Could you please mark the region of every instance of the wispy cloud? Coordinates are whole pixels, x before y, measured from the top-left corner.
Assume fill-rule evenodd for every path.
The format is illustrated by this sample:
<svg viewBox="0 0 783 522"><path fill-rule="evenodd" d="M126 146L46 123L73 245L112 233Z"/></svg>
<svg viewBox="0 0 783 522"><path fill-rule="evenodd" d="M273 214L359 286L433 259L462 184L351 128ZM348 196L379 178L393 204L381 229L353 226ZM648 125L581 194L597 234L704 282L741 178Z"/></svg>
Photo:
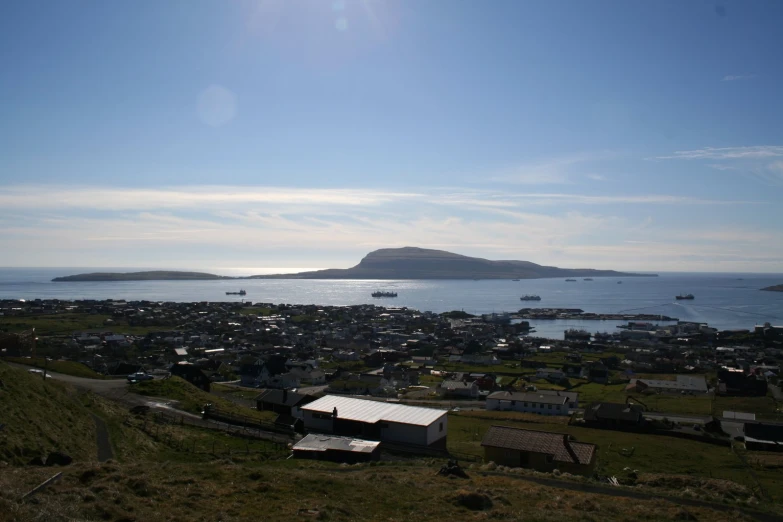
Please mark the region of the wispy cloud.
<svg viewBox="0 0 783 522"><path fill-rule="evenodd" d="M732 81L752 79L757 77L757 75L755 74L748 74L744 75L727 75L722 78L721 81L725 82Z"/></svg>
<svg viewBox="0 0 783 522"><path fill-rule="evenodd" d="M737 167L735 166L723 164L709 164L708 166L712 168L717 170L726 171L737 170Z"/></svg>
<svg viewBox="0 0 783 522"><path fill-rule="evenodd" d="M606 181L607 177L603 175L597 174L588 174L587 177L588 178L595 181Z"/></svg>
<svg viewBox="0 0 783 522"><path fill-rule="evenodd" d="M493 181L518 184L540 185L547 184L567 184L571 182L577 165L593 162L613 157L614 153L606 151L598 151L586 153L573 154L557 158L552 158L503 170L490 178Z"/></svg>
<svg viewBox="0 0 783 522"><path fill-rule="evenodd" d="M670 155L659 156L649 159L666 160L700 160L704 159L715 160L744 159L756 159L783 156L783 145L765 145L761 146L729 147L718 148L708 147L700 149L681 151L677 151Z"/></svg>

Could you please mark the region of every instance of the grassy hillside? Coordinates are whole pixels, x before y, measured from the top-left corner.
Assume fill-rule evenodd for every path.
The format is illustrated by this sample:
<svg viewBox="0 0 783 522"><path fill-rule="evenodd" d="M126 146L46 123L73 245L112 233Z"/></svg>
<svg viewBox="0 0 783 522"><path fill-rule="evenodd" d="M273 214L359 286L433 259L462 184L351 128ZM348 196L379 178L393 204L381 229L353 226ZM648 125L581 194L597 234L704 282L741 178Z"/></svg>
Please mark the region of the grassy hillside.
<svg viewBox="0 0 783 522"><path fill-rule="evenodd" d="M94 422L88 410L78 401L74 390L50 378L45 380L39 375L34 375L24 370L13 368L0 360L0 423L3 427L0 431L0 460L13 464L25 464L35 457L44 456L51 451L60 451L77 460L96 460L96 442Z"/></svg>
<svg viewBox="0 0 783 522"><path fill-rule="evenodd" d="M72 376L95 379L104 379L105 377L81 363L70 361L63 361L51 360L47 361L41 357L36 358L18 357L10 357L3 359L6 361L31 366L38 368L46 368L50 371Z"/></svg>
<svg viewBox="0 0 783 522"><path fill-rule="evenodd" d="M433 466L409 463L377 466L364 465L346 467L296 460L241 464L224 460L195 464L177 464L169 462L123 465L78 466L66 469L61 481L36 497L36 503L17 503L12 500L27 488L46 477L38 470L16 470L0 476L0 520L46 520L86 519L95 520L280 520L389 521L422 520L691 520L732 521L751 520L726 506L722 511L675 505L666 501L626 499L547 487L505 476L486 476L469 469L470 479L453 479L437 476Z"/></svg>
<svg viewBox="0 0 783 522"><path fill-rule="evenodd" d="M164 398L178 401L178 408L193 414L201 414L204 404L211 403L221 410L231 413L245 415L258 420L267 421L273 420L277 415L271 412L261 412L257 410L241 406L219 396L205 392L181 378L175 376L167 379L161 379L146 381L131 385L130 391L146 396Z"/></svg>

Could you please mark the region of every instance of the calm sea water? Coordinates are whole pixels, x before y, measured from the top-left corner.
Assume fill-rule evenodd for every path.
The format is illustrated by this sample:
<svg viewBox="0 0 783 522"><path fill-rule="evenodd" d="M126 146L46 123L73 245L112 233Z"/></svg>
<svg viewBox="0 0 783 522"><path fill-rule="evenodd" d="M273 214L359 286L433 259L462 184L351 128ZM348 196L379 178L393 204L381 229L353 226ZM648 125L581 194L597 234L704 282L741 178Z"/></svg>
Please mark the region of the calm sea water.
<svg viewBox="0 0 783 522"><path fill-rule="evenodd" d="M42 269L0 268L0 299L114 299L168 301L240 301L239 296L225 296L226 291L247 290L245 299L255 302L331 305L347 305L368 303L406 307L437 312L464 310L471 313L512 312L524 307L547 307L580 308L588 312L608 313L625 312L663 314L685 320L705 322L719 329L750 328L759 322L783 323L783 293L759 291L763 287L783 283L783 275L666 273L654 278L596 278L592 281L565 282L563 278L513 281L507 280L406 280L384 281L352 280L272 280L109 282L52 283L53 277L93 271L128 271L114 268L50 268ZM561 339L564 329L573 327L596 331L614 331L619 321L531 321L538 335ZM398 292L397 299L373 299L369 294L375 290L390 290ZM539 302L523 302L518 298L525 294L539 294L543 299ZM674 296L681 293L694 293L694 301L675 301ZM229 270L205 270L234 276Z"/></svg>

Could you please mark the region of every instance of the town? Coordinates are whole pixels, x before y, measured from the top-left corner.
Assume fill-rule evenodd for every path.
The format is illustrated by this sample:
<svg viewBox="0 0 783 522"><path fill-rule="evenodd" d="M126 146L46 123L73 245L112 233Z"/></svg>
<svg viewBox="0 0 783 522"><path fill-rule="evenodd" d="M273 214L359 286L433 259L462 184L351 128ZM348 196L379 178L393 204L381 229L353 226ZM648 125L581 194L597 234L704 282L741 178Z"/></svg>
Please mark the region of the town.
<svg viewBox="0 0 783 522"><path fill-rule="evenodd" d="M682 448L683 467L693 474L693 453L732 449L740 462L755 461L751 481L767 499L780 495L773 480L777 457L765 457L783 449L783 399L778 382L783 351L783 327L765 324L746 330L719 331L704 324L680 321L663 325L634 316L614 335L566 331L562 340L533 337L529 323L507 314L472 315L457 311L441 314L400 308L365 305L343 307L241 302L62 301L54 300L0 301L0 352L3 360L29 368L29 372L108 378L138 395L166 399L166 387L176 382L199 391L204 402L191 411L218 425L254 429L257 439L289 440L293 457L352 463L383 459L388 455L441 458L589 477L612 485L635 484L638 466L649 472L663 471L649 455L663 447ZM156 411L160 415L177 415L177 396L172 396L174 408ZM155 410L155 402L137 404L134 411Z"/></svg>

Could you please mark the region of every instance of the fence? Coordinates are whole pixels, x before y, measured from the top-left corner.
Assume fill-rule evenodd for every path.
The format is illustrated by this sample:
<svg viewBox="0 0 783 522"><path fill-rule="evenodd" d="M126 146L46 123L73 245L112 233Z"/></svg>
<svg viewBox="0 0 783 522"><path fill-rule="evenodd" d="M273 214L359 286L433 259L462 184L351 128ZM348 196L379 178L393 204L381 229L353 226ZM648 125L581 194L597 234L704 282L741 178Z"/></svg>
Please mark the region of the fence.
<svg viewBox="0 0 783 522"><path fill-rule="evenodd" d="M195 419L181 416L178 419L157 413L137 420L136 425L149 436L177 450L197 454L207 454L216 456L225 455L258 455L266 459L286 457L289 452L287 441L271 440L263 436L259 437L252 429L227 425L225 429L219 428L221 432L237 438L225 440L206 432L201 436L194 436L175 428L187 426L215 429ZM127 418L126 423L132 423L131 418Z"/></svg>

